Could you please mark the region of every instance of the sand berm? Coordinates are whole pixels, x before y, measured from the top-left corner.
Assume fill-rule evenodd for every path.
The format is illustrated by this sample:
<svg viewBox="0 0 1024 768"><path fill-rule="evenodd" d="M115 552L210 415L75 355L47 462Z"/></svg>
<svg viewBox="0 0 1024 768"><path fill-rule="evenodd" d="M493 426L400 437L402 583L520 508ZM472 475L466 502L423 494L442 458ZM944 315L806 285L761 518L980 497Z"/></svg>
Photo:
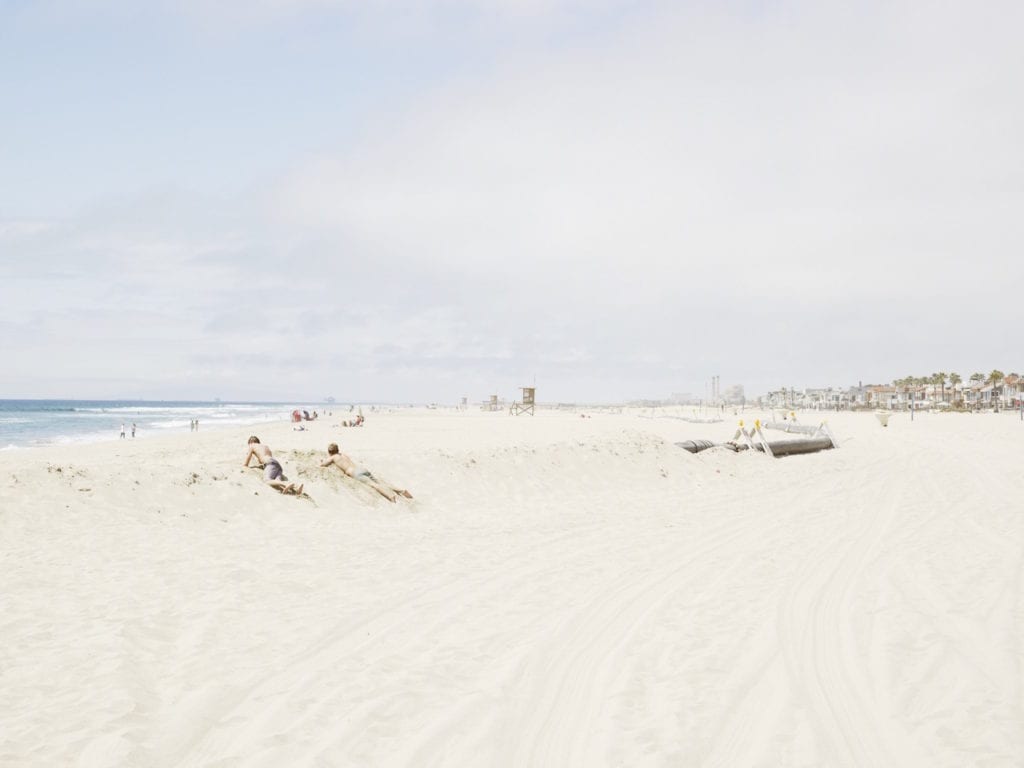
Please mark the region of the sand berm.
<svg viewBox="0 0 1024 768"><path fill-rule="evenodd" d="M1007 414L894 416L886 430L868 414L830 415L839 450L785 459L712 451L693 456L672 445L677 439L730 437L734 424L693 424L631 412L580 414L540 411L536 417L422 409L372 416L362 429L343 429L321 419L299 433L286 424L258 428L292 479L305 483L312 500L282 497L240 466L250 429L5 453L0 471L0 766L39 766L989 766L1024 766L1024 485L1021 462L1024 425ZM382 478L412 491L416 500L394 504L317 463L331 440Z"/></svg>

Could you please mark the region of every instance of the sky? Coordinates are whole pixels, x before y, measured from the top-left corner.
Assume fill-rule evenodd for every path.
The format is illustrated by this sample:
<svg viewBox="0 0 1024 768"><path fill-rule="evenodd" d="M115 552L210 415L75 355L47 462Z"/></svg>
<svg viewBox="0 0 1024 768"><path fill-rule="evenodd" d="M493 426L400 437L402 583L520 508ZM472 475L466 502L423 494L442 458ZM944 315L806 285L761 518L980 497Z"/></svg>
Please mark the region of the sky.
<svg viewBox="0 0 1024 768"><path fill-rule="evenodd" d="M618 0L0 0L0 397L20 397L425 402L473 402L535 384L540 402L607 402L704 392L712 375L753 395L780 387L843 386L941 372L1024 371L1024 215L1024 5L1008 2L669 2Z"/></svg>

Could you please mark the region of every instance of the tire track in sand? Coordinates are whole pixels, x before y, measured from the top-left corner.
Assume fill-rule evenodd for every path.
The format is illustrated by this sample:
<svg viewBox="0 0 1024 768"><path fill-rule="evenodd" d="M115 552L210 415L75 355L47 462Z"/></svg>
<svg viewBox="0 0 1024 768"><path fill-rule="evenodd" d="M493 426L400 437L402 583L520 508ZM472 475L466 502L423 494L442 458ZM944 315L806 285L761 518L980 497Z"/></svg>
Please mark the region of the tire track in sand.
<svg viewBox="0 0 1024 768"><path fill-rule="evenodd" d="M483 578L468 584L463 573L384 607L369 620L341 622L317 643L303 651L273 673L258 680L237 695L216 717L216 722L207 733L192 741L192 747L173 763L185 766L210 764L258 744L270 733L295 732L303 723L319 715L323 709L337 706L337 687L329 687L332 671L352 657L374 658L379 637L397 638L391 648L409 649L428 640L433 630L456 620L460 615L471 614L479 603L497 604L519 584L541 584L546 574L566 570L565 545L560 539L570 536L579 547L572 561L595 562L649 542L609 535L607 523L587 528L587 537L581 537L579 528L546 542L540 554L547 550L558 553L562 559L535 556L536 568L515 567L521 553L514 554ZM327 741L319 740L314 749L336 748L363 736L375 706L386 706L388 702L372 701L344 710L345 725L340 724ZM652 548L661 534L654 529L650 533ZM712 531L734 528L732 523L725 523Z"/></svg>
<svg viewBox="0 0 1024 768"><path fill-rule="evenodd" d="M669 600L708 573L714 556L727 548L746 550L747 545L764 534L740 514L716 530L715 534L681 563L678 559L678 542L670 542L659 550L652 551L648 564L622 575L617 585L593 591L582 609L566 620L555 638L533 651L517 676L535 687L520 695L501 730L509 740L492 757L489 764L515 766L584 766L604 764L607 758L600 734L601 709L606 705L623 651L639 628ZM702 592L712 592L727 579L732 568L722 567Z"/></svg>
<svg viewBox="0 0 1024 768"><path fill-rule="evenodd" d="M879 553L879 547L900 511L907 507L906 483L884 486L872 477L869 466L850 476L835 491L848 506L846 531L858 520L863 521L852 536L830 540L811 555L794 575L792 587L780 603L778 619L779 641L797 703L805 705L826 753L824 762L832 766L868 766L928 764L906 733L889 724L879 711L866 678L866 666L858 656L851 621L852 599L863 571ZM893 460L901 465L893 476L905 477L912 468L917 475L922 469L905 456Z"/></svg>

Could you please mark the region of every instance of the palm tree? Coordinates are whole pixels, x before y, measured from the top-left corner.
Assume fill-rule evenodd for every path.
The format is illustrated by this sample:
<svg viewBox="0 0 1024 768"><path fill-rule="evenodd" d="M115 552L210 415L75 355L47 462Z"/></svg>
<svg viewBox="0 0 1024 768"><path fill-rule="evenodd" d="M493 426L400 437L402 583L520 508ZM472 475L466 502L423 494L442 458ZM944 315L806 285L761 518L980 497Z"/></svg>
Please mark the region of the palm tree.
<svg viewBox="0 0 1024 768"><path fill-rule="evenodd" d="M992 387L991 396L991 402L998 411L1000 398L997 395L997 389L1005 374L997 369L993 369L986 380L991 383Z"/></svg>
<svg viewBox="0 0 1024 768"><path fill-rule="evenodd" d="M903 381L903 388L906 402L909 403L911 395L911 390L917 386L920 380L918 377L912 375L904 378Z"/></svg>
<svg viewBox="0 0 1024 768"><path fill-rule="evenodd" d="M937 372L933 377L933 384L939 385L941 390L941 400L945 403L945 387L947 378L947 374L944 372Z"/></svg>
<svg viewBox="0 0 1024 768"><path fill-rule="evenodd" d="M949 374L949 380L951 385L955 391L956 386L962 382L962 377L956 372Z"/></svg>

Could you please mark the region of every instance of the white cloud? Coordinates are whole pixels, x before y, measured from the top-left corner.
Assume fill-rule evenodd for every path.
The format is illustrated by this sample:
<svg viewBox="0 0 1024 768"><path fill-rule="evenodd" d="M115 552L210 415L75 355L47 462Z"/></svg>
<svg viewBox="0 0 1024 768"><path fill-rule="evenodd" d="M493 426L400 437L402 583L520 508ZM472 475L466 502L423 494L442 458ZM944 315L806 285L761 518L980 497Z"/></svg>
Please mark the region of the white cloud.
<svg viewBox="0 0 1024 768"><path fill-rule="evenodd" d="M134 296L143 300L132 320L139 328L180 329L181 345L156 332L178 369L227 389L260 377L275 390L303 386L364 397L446 399L522 384L535 374L547 396L562 399L655 395L691 388L713 373L757 387L886 379L912 371L1012 365L1011 336L989 331L1010 325L1024 271L1019 263L1024 152L1018 138L1024 117L1024 73L1015 35L1024 14L1016 5L926 8L914 4L843 7L793 3L746 13L676 9L635 18L615 34L546 48L504 50L500 71L471 73L424 93L403 112L370 119L361 137L294 166L269 194L221 205L187 204L176 198L145 200L128 214L89 213L101 226L62 234L29 233L37 253L63 253L48 268L86 257L94 279L77 271L79 294L55 297L65 315L35 321L40 329L81 316L83 305ZM534 2L527 10L537 13L576 8L574 3ZM504 10L511 2L431 4ZM145 370L159 378L160 361L148 361ZM296 7L266 3L275 14Z"/></svg>
<svg viewBox="0 0 1024 768"><path fill-rule="evenodd" d="M865 217L875 238L909 222L928 245L927 218L936 207L981 217L1014 188L1005 153L1018 154L1011 132L999 128L1019 122L1021 105L1012 96L1013 75L1003 74L1006 91L993 84L988 95L974 90L1002 67L951 47L963 32L952 17L929 41L914 40L916 17L895 19L881 35L843 24L841 33L830 28L831 18L792 28L782 20L736 22L681 15L607 49L551 57L504 76L434 96L359 146L316 161L296 174L282 194L284 225L334 230L407 256L470 269L517 257L548 263L599 259L634 264L651 260L668 269L686 249L747 262L754 247L792 267L823 247L849 248L835 236L863 237ZM908 73L896 67L903 57L927 59L930 67ZM993 55L1013 42L997 37ZM939 223L959 234L948 219Z"/></svg>

